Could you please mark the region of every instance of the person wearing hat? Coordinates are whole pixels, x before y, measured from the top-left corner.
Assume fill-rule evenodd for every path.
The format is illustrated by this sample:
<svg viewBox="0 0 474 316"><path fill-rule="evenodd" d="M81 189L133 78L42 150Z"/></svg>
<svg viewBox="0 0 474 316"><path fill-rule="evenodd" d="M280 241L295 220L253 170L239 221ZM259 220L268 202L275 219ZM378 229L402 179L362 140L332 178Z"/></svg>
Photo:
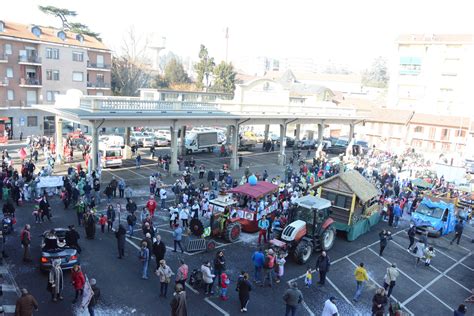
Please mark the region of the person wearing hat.
<svg viewBox="0 0 474 316"><path fill-rule="evenodd" d="M91 316L93 316L96 314L95 313L94 309L97 304L97 302L100 298L101 293L99 288L97 287L96 282L97 284L96 279L92 278L93 279L90 279L89 283L91 287L92 292L92 296L89 302L88 306L88 310Z"/></svg>
<svg viewBox="0 0 474 316"><path fill-rule="evenodd" d="M286 309L285 316L295 316L298 307L303 301L303 296L300 290L299 290L296 282L291 282L290 284L290 288L286 290L286 291L283 296L283 300L284 300L286 305Z"/></svg>
<svg viewBox="0 0 474 316"><path fill-rule="evenodd" d="M336 304L335 306L336 300L337 299L333 296L331 296L327 301L326 299L324 306L322 314L322 316L337 316L338 314L338 310Z"/></svg>
<svg viewBox="0 0 474 316"><path fill-rule="evenodd" d="M23 288L19 291L21 291L21 297L16 301L15 314L17 316L31 316L33 315L33 311L38 311L38 303L34 297L24 288Z"/></svg>

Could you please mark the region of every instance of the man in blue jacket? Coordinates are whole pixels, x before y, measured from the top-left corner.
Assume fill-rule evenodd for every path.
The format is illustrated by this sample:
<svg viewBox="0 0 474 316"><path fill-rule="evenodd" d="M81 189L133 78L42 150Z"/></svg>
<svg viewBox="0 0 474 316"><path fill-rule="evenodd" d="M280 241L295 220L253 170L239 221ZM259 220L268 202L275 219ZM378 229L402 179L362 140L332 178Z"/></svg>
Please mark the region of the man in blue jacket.
<svg viewBox="0 0 474 316"><path fill-rule="evenodd" d="M258 283L262 282L262 274L261 276L263 266L264 264L264 256L263 252L261 248L260 248L252 254L252 261L254 265L254 282Z"/></svg>
<svg viewBox="0 0 474 316"><path fill-rule="evenodd" d="M265 243L267 242L266 234L267 236L267 231L269 227L269 222L266 217L267 216L262 216L258 222L259 233L258 240L258 246L259 244L260 246L262 235Z"/></svg>

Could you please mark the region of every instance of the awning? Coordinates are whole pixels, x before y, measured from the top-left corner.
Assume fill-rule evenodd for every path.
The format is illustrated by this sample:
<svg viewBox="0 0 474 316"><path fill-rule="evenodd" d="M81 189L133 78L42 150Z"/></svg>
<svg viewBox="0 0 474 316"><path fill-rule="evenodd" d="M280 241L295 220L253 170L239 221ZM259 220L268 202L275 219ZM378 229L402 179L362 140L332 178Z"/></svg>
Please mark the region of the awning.
<svg viewBox="0 0 474 316"><path fill-rule="evenodd" d="M257 199L262 197L270 193L272 193L278 190L278 186L268 182L263 181L259 181L255 186L252 186L248 183L239 186L230 190L231 193L236 193L246 195L252 198Z"/></svg>

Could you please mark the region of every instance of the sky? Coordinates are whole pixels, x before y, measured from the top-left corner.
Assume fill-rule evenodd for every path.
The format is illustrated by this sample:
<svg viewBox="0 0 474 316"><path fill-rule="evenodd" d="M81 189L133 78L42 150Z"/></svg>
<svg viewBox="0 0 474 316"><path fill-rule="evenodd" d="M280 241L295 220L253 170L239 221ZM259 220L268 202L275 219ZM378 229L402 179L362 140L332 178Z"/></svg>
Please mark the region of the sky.
<svg viewBox="0 0 474 316"><path fill-rule="evenodd" d="M474 24L471 18L473 4L468 1L408 0L387 1L375 0L288 1L272 0L187 0L135 0L131 1L87 0L76 1L54 0L16 0L1 5L0 20L60 27L59 19L45 15L37 9L37 5L52 5L77 11L79 15L72 20L86 24L93 30L100 33L105 43L116 52L120 52L125 34L132 26L141 37L157 38L166 37L166 48L181 56L197 59L200 44L207 45L210 54L218 61L225 59L226 46L225 29L229 28L228 56L230 61L250 57L262 56L275 58L296 57L310 57L322 62L329 61L348 65L352 69L365 69L376 56L389 57L395 50L394 40L400 33L474 33Z"/></svg>

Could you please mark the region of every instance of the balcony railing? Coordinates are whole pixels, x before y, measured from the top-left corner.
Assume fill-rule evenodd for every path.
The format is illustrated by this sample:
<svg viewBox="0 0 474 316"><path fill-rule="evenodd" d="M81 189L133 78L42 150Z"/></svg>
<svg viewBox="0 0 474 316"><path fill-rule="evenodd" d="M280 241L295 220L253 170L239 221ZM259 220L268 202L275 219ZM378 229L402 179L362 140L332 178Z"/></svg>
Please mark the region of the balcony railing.
<svg viewBox="0 0 474 316"><path fill-rule="evenodd" d="M3 53L0 53L0 62L4 62L2 63L8 62L8 55Z"/></svg>
<svg viewBox="0 0 474 316"><path fill-rule="evenodd" d="M88 62L87 64L87 68L91 68L98 69L108 70L111 69L111 65L107 64L93 63Z"/></svg>
<svg viewBox="0 0 474 316"><path fill-rule="evenodd" d="M99 88L110 89L110 85L109 83L101 82L87 82L87 87L90 88L94 89L95 88Z"/></svg>
<svg viewBox="0 0 474 316"><path fill-rule="evenodd" d="M18 59L19 63L26 63L41 64L41 57L35 56L34 55L28 56L20 55Z"/></svg>
<svg viewBox="0 0 474 316"><path fill-rule="evenodd" d="M41 81L39 79L33 78L21 78L19 82L20 86L41 86Z"/></svg>

